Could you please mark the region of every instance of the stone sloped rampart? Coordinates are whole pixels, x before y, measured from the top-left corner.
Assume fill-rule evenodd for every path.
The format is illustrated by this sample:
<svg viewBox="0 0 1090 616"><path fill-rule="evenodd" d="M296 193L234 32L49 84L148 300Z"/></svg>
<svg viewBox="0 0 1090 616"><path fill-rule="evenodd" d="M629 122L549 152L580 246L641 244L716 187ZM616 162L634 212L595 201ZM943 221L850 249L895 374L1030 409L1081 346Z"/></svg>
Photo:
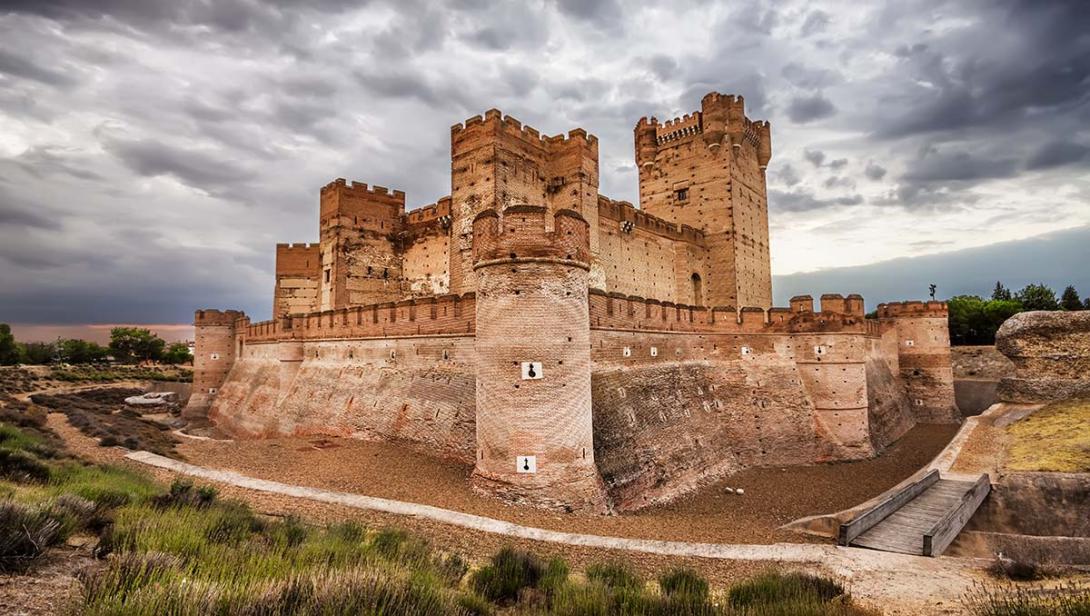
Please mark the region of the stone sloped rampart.
<svg viewBox="0 0 1090 616"><path fill-rule="evenodd" d="M1032 403L1090 396L1090 311L1069 312L1063 311L1032 311L1018 314L1005 321L996 334L996 348L1014 363L1015 374L1000 381L997 398L1005 402Z"/></svg>

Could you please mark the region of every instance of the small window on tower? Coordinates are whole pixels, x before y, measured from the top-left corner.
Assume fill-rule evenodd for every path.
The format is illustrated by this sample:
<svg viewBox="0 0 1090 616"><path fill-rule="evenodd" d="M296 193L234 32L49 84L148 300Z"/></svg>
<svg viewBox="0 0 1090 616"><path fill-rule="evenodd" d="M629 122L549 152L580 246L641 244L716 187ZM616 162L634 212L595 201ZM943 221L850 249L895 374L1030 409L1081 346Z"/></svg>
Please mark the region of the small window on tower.
<svg viewBox="0 0 1090 616"><path fill-rule="evenodd" d="M676 200L680 202L688 200L689 193L688 188L683 188L675 191L676 196Z"/></svg>
<svg viewBox="0 0 1090 616"><path fill-rule="evenodd" d="M327 269L324 272L324 280L326 283L330 282L330 271L331 270Z"/></svg>

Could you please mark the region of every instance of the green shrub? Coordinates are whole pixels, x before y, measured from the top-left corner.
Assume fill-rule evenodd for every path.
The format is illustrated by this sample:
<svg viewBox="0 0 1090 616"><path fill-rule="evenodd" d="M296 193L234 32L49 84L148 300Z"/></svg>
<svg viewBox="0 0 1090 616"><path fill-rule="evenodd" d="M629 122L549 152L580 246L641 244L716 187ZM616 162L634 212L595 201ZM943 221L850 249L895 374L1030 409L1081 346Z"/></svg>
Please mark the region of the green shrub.
<svg viewBox="0 0 1090 616"><path fill-rule="evenodd" d="M49 547L65 539L64 524L47 510L39 507L24 505L8 500L0 502L0 571L9 572L25 569Z"/></svg>
<svg viewBox="0 0 1090 616"><path fill-rule="evenodd" d="M148 501L161 493L161 489L148 476L117 467L107 466L84 466L70 462L53 470L51 481L55 494L71 493L94 502L100 507L115 508L131 503L142 503Z"/></svg>
<svg viewBox="0 0 1090 616"><path fill-rule="evenodd" d="M695 571L687 568L676 568L668 571L659 577L659 583L664 595L668 597L676 597L694 600L706 601L708 595L709 587L708 582Z"/></svg>
<svg viewBox="0 0 1090 616"><path fill-rule="evenodd" d="M544 567L534 555L509 547L503 548L492 557L490 564L483 567L474 574L471 585L477 593L493 602L512 602L518 599L519 593L523 588L535 588L542 576Z"/></svg>
<svg viewBox="0 0 1090 616"><path fill-rule="evenodd" d="M731 606L738 607L747 607L756 605L781 603L802 600L821 602L826 602L844 594L844 589L837 581L826 578L798 572L786 573L771 571L759 575L752 579L731 587L728 598Z"/></svg>
<svg viewBox="0 0 1090 616"><path fill-rule="evenodd" d="M614 589L641 589L644 585L644 581L631 565L625 562L612 561L604 563L596 563L589 566L586 571L586 575L589 580L597 582Z"/></svg>
<svg viewBox="0 0 1090 616"><path fill-rule="evenodd" d="M0 446L0 476L16 481L45 483L50 479L52 471L50 466L31 453L24 450Z"/></svg>

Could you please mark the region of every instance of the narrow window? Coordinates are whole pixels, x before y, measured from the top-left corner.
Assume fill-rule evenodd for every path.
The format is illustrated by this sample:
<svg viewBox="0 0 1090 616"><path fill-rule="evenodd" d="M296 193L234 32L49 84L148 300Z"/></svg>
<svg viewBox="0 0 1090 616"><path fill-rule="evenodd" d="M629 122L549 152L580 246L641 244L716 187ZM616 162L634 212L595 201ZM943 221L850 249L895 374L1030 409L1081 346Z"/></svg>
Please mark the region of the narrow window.
<svg viewBox="0 0 1090 616"><path fill-rule="evenodd" d="M330 271L331 270L327 269L324 272L324 280L326 283L330 282Z"/></svg>
<svg viewBox="0 0 1090 616"><path fill-rule="evenodd" d="M683 188L675 191L676 200L680 202L688 201L688 188Z"/></svg>

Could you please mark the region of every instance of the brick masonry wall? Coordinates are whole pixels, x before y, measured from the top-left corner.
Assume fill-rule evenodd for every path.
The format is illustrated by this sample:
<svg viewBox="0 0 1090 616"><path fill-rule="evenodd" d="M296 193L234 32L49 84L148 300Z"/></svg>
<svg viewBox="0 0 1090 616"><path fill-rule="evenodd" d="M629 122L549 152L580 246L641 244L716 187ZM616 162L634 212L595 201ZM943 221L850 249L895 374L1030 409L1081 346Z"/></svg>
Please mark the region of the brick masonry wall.
<svg viewBox="0 0 1090 616"><path fill-rule="evenodd" d="M960 422L960 414L955 403L953 387L953 373L949 339L947 306L942 302L923 302L915 301L878 305L878 315L883 331L894 328L898 341L898 365L901 379L917 420L929 423L939 423Z"/></svg>
<svg viewBox="0 0 1090 616"><path fill-rule="evenodd" d="M422 297L448 294L450 285L449 266L450 236L446 229L437 229L433 232L418 237L404 249L402 271L411 294L415 297Z"/></svg>
<svg viewBox="0 0 1090 616"><path fill-rule="evenodd" d="M265 342L249 343L209 414L218 426L238 438L257 438L290 435L330 435L369 439L398 440L421 447L425 452L468 462L474 459L475 373L474 337L458 335L378 339L289 341L285 345L298 345L302 361L292 362L293 348L283 349L285 343ZM286 370L283 364L296 364Z"/></svg>
<svg viewBox="0 0 1090 616"><path fill-rule="evenodd" d="M236 355L236 322L245 317L240 311L196 310L194 321L195 348L194 363L193 389L183 414L187 418L202 417L207 414L234 363Z"/></svg>
<svg viewBox="0 0 1090 616"><path fill-rule="evenodd" d="M293 314L303 314L319 310L319 291L321 284L321 260L319 244L276 244L275 279L273 316L278 317Z"/></svg>

